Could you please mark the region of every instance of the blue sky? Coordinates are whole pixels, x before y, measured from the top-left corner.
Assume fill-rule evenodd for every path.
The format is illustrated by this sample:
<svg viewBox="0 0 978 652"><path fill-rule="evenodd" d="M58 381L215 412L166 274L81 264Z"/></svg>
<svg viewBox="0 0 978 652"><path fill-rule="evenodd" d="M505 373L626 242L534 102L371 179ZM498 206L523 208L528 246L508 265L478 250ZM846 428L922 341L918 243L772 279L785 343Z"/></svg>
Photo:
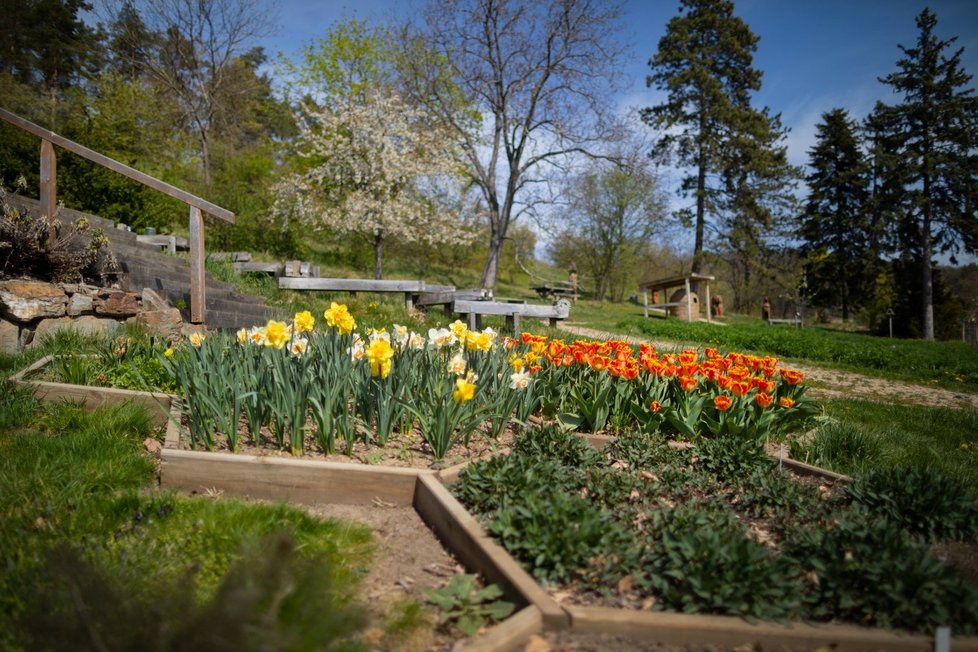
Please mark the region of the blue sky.
<svg viewBox="0 0 978 652"><path fill-rule="evenodd" d="M791 130L788 140L790 161L805 164L821 114L835 107L847 108L856 119L866 116L876 100L897 101L889 88L876 80L894 71L900 54L897 44L912 46L918 34L914 19L927 5L938 15L938 35L943 38L958 37L957 46L965 46L964 67L969 73L978 74L978 0L938 0L927 3L916 0L739 0L734 10L760 38L754 64L764 73L761 90L755 97L755 106L769 106ZM262 42L269 54L297 55L300 46L326 33L332 23L351 17L372 21L406 17L420 5L415 1L367 0L356 2L310 2L299 0L280 0L276 14L279 30ZM625 93L616 99L619 106L647 106L656 102L656 92L646 87L647 61L653 53L669 19L678 13L678 0L633 0L625 4L624 29L619 37L632 50L624 71L630 83Z"/></svg>

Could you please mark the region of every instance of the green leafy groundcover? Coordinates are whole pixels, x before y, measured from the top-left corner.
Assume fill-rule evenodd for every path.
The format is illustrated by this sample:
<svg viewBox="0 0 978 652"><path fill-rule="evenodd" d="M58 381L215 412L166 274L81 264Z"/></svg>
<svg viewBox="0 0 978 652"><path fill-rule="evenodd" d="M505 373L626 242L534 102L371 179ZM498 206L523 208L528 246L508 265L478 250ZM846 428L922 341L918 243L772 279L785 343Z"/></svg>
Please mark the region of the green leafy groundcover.
<svg viewBox="0 0 978 652"><path fill-rule="evenodd" d="M634 607L774 619L844 620L855 623L928 632L948 623L957 635L978 632L978 588L929 553L930 544L951 539L973 541L978 537L978 506L973 500L950 497L968 495L952 481L921 469L867 474L845 488L832 491L793 480L754 442L734 438L703 440L694 448L675 450L659 435L624 434L599 455L580 437L550 427L527 431L517 440L510 456L472 463L453 488L458 498L486 522L488 530L541 581L566 585L610 604L630 604Z"/></svg>

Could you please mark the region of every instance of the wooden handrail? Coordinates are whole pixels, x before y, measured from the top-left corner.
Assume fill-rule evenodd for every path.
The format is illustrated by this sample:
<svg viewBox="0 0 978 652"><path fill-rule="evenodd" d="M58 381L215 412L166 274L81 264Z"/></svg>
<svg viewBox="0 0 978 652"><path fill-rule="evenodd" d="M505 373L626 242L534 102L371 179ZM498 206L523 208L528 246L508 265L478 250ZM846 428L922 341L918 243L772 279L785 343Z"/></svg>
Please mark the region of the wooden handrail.
<svg viewBox="0 0 978 652"><path fill-rule="evenodd" d="M233 224L235 220L235 214L230 211L108 157L0 108L0 119L20 128L40 138L91 161L183 202L213 216Z"/></svg>
<svg viewBox="0 0 978 652"><path fill-rule="evenodd" d="M206 213L233 224L236 216L230 211L108 157L0 108L0 119L40 138L42 142L40 155L41 211L50 221L50 238L54 237L54 218L56 203L56 159L53 145L57 146L187 204L190 208L189 218L191 278L191 323L204 324L205 310L204 230L202 213Z"/></svg>

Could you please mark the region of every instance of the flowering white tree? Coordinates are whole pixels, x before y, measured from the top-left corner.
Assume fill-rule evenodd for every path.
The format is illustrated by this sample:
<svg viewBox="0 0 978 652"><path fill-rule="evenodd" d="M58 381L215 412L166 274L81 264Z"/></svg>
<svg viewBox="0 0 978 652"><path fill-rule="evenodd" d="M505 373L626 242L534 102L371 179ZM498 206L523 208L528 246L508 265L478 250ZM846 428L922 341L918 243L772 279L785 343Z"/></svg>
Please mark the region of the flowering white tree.
<svg viewBox="0 0 978 652"><path fill-rule="evenodd" d="M299 120L298 151L306 166L277 185L276 210L293 215L312 228L326 228L338 233L359 234L371 239L375 252L375 278L382 279L382 245L387 238L430 244L465 244L473 238L472 228L464 222L465 202L464 181L459 172L453 136L431 125L420 112L410 107L391 90L371 90L330 109L308 109Z"/></svg>

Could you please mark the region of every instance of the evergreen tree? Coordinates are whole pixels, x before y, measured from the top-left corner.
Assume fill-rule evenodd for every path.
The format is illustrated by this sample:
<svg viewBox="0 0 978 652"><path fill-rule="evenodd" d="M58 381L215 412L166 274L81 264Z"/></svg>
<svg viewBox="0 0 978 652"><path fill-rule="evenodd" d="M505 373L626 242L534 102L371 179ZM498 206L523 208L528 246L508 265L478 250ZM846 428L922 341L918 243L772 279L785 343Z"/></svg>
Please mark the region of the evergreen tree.
<svg viewBox="0 0 978 652"><path fill-rule="evenodd" d="M832 306L841 303L843 320L849 320L853 306L860 305L872 288L874 266L872 262L874 238L869 208L870 192L870 168L862 152L857 126L844 109L838 108L822 114L822 123L817 125L816 143L809 152L808 196L802 221L800 234L804 241L802 249L807 259L807 279L815 304L823 306Z"/></svg>
<svg viewBox="0 0 978 652"><path fill-rule="evenodd" d="M874 122L886 130L885 135L900 163L898 198L903 219L899 226L902 257L919 261L922 334L925 339L935 339L933 257L938 253L978 252L978 217L975 212L978 195L978 133L978 100L967 86L972 77L961 68L962 49L949 52L957 38L942 40L935 35L936 15L926 8L916 19L919 35L915 47L899 46L904 56L896 63L900 70L880 79L904 97L902 102L892 106L878 105Z"/></svg>
<svg viewBox="0 0 978 652"><path fill-rule="evenodd" d="M771 146L784 136L777 119L751 107L751 94L760 89L762 73L751 65L758 40L744 21L733 15L734 4L729 0L681 0L680 14L670 20L656 52L649 62L652 72L646 83L668 93L665 103L643 110L643 119L650 125L666 133L657 144L655 153L661 155L674 154L679 164L692 168L692 173L683 179L681 191L695 198L695 235L693 272L702 271L705 234L708 214L715 220L719 211L739 201L750 201L742 194L738 201L736 194L744 192L747 186L730 177L736 163L763 162L765 155L744 150ZM764 135L759 139L748 137L751 133ZM749 170L739 181L751 177Z"/></svg>

